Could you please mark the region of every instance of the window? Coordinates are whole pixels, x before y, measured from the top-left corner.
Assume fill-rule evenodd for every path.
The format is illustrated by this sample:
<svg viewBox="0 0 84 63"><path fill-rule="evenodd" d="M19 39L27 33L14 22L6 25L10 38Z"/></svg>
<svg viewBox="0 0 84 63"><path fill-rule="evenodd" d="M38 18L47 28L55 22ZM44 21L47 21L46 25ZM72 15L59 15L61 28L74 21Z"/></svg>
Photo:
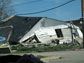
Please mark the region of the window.
<svg viewBox="0 0 84 63"><path fill-rule="evenodd" d="M61 29L55 29L55 31L57 35L57 37L63 37L63 35Z"/></svg>

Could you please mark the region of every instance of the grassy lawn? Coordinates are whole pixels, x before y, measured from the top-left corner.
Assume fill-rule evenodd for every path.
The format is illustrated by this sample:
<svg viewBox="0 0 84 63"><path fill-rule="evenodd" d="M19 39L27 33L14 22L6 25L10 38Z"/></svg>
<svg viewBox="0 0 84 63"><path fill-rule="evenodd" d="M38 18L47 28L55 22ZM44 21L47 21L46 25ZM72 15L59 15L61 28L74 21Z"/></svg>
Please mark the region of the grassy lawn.
<svg viewBox="0 0 84 63"><path fill-rule="evenodd" d="M31 48L27 46L24 46L19 45L11 47L12 50L16 50L16 53L25 53L38 52L45 52L58 51L64 51L69 50L80 49L82 47L80 46L65 45L58 45L51 47L53 46L37 46L39 47L32 46Z"/></svg>

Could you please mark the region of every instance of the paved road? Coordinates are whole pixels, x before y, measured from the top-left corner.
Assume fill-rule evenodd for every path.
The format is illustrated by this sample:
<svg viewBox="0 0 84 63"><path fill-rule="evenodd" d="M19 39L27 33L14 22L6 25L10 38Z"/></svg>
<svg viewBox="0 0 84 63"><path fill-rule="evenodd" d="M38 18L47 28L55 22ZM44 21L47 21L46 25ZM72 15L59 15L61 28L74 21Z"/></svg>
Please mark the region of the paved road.
<svg viewBox="0 0 84 63"><path fill-rule="evenodd" d="M48 63L84 63L84 50L79 50L81 51L64 51L54 52L50 52L38 53L33 53L31 54L38 55L48 56L52 56L56 57L61 56L62 58L63 59L50 60L49 59Z"/></svg>
<svg viewBox="0 0 84 63"><path fill-rule="evenodd" d="M55 57L59 57L59 56L63 58L60 59L48 60L47 63L84 63L84 48L83 50L73 51L60 51L52 52L48 52L36 53L32 53L32 54L36 56L39 55L46 56ZM30 54L31 54L31 53L27 53Z"/></svg>

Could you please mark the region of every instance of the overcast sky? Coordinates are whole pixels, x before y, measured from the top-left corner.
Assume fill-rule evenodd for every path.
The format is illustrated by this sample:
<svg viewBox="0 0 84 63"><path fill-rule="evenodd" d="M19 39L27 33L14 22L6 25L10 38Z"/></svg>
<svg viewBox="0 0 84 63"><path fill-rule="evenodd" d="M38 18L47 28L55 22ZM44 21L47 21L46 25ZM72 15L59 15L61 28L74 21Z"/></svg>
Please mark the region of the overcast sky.
<svg viewBox="0 0 84 63"><path fill-rule="evenodd" d="M81 17L81 0L76 0L66 5L56 9L42 13L29 15L20 15L23 16L31 16L34 17L32 16L37 17L47 17L56 19L66 21L80 19ZM36 12L44 10L49 9L62 4L68 1L71 1L69 0L14 0L13 5L19 4L22 3L26 3L21 5L15 6L14 7L15 11L16 9L16 14L20 14L29 13Z"/></svg>

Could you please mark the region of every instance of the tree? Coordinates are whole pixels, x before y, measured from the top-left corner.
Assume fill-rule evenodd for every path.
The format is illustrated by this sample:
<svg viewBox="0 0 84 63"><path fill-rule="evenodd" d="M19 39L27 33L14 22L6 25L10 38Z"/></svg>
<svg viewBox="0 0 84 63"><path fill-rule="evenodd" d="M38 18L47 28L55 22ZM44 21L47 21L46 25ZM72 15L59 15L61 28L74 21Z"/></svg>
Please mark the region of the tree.
<svg viewBox="0 0 84 63"><path fill-rule="evenodd" d="M12 1L10 0L0 0L0 20L5 18L13 14L14 14L14 9L10 6L12 3Z"/></svg>

